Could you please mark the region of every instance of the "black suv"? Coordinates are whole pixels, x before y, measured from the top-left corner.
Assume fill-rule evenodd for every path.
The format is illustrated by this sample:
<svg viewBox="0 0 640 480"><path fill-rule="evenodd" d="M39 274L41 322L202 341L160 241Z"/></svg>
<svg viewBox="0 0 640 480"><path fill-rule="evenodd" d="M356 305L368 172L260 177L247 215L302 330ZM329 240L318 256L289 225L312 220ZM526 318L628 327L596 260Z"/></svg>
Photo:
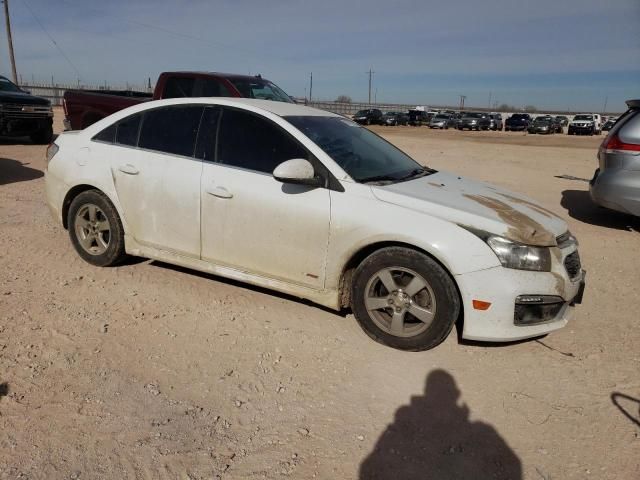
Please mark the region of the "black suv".
<svg viewBox="0 0 640 480"><path fill-rule="evenodd" d="M537 133L540 134L545 134L562 133L562 127L559 121L555 117L549 116L537 116L527 129L527 132L533 134Z"/></svg>
<svg viewBox="0 0 640 480"><path fill-rule="evenodd" d="M383 114L381 110L377 109L367 109L358 111L353 117L354 121L360 124L367 125L376 124L383 125Z"/></svg>
<svg viewBox="0 0 640 480"><path fill-rule="evenodd" d="M522 131L527 130L532 120L531 116L528 114L514 114L505 120L505 131Z"/></svg>
<svg viewBox="0 0 640 480"><path fill-rule="evenodd" d="M48 144L52 141L53 135L52 125L53 115L51 104L47 99L31 95L4 77L0 75L0 136L12 137L29 136L34 143L41 144Z"/></svg>

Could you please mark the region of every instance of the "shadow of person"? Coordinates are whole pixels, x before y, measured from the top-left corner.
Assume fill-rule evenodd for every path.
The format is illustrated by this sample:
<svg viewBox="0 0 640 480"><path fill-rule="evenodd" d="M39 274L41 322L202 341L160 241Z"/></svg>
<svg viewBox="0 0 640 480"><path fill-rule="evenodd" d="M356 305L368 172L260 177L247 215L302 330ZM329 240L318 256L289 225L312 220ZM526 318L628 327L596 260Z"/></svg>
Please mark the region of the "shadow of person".
<svg viewBox="0 0 640 480"><path fill-rule="evenodd" d="M564 190L562 193L561 206L565 208L569 216L584 223L610 228L629 231L633 230L640 231L640 221L632 216L619 212L602 208L592 202L588 191L582 190Z"/></svg>
<svg viewBox="0 0 640 480"><path fill-rule="evenodd" d="M34 179L43 177L44 173L39 170L27 167L26 164L16 160L4 158L0 158L0 185L3 185L17 182L33 180Z"/></svg>
<svg viewBox="0 0 640 480"><path fill-rule="evenodd" d="M425 480L484 479L504 479L515 480L522 479L522 468L520 460L491 425L481 422L470 422L469 417L470 412L466 404L458 405L460 393L452 376L444 370L435 370L428 375L424 395L412 397L409 405L403 406L397 410L393 424L389 425L378 440L374 449L360 465L359 480L398 480L421 479Z"/></svg>

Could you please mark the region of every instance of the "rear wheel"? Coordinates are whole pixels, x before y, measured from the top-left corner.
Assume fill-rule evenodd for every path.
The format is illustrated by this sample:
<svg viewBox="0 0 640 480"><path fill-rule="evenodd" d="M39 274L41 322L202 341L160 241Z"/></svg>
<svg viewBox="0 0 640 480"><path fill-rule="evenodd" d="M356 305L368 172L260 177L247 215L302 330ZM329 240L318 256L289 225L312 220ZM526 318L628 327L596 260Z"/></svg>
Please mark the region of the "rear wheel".
<svg viewBox="0 0 640 480"><path fill-rule="evenodd" d="M126 255L124 245L124 230L118 214L112 203L103 193L96 190L89 190L79 194L71 203L68 213L67 222L71 241L78 254L90 264L98 266L112 266L123 260Z"/></svg>
<svg viewBox="0 0 640 480"><path fill-rule="evenodd" d="M440 344L449 334L460 312L460 303L457 289L447 272L432 258L420 252L401 247L388 247L373 253L360 264L353 275L351 299L353 313L366 334L378 342L397 349L414 351L427 350Z"/></svg>

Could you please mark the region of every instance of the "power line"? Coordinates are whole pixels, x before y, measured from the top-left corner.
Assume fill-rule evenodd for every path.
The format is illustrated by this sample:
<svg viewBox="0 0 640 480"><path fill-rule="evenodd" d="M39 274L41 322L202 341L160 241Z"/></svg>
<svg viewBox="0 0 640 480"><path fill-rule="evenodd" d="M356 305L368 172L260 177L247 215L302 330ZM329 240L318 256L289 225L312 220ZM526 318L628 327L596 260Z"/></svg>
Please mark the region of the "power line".
<svg viewBox="0 0 640 480"><path fill-rule="evenodd" d="M52 36L47 30L42 23L35 13L29 5L26 0L22 0L22 1L45 34L47 35L53 44L59 52L65 59L73 69L76 73L78 77L81 77L80 72L58 44Z"/></svg>

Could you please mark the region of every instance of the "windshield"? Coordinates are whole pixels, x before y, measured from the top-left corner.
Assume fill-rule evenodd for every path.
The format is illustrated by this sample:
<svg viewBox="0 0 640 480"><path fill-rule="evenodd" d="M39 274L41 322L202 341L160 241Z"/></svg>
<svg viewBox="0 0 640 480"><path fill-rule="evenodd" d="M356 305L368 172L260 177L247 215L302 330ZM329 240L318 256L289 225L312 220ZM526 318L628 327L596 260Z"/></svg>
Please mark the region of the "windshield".
<svg viewBox="0 0 640 480"><path fill-rule="evenodd" d="M445 120L449 118L449 115L439 114L434 117L434 119L439 120Z"/></svg>
<svg viewBox="0 0 640 480"><path fill-rule="evenodd" d="M357 116L365 116L369 114L369 110L360 110L354 115Z"/></svg>
<svg viewBox="0 0 640 480"><path fill-rule="evenodd" d="M574 118L574 120L589 120L589 121L593 120L593 116L591 115L576 115Z"/></svg>
<svg viewBox="0 0 640 480"><path fill-rule="evenodd" d="M537 123L547 123L551 121L551 118L549 117L537 117L534 122Z"/></svg>
<svg viewBox="0 0 640 480"><path fill-rule="evenodd" d="M481 113L466 113L464 116L468 118L482 118L483 116L483 114Z"/></svg>
<svg viewBox="0 0 640 480"><path fill-rule="evenodd" d="M229 79L234 86L236 87L243 97L248 98L260 99L284 102L289 103L293 103L293 100L281 89L271 82L256 77L255 79Z"/></svg>
<svg viewBox="0 0 640 480"><path fill-rule="evenodd" d="M433 172L419 164L397 148L369 130L348 119L335 117L317 116L289 116L285 119L303 133L316 144L356 181L361 183L374 182L388 183L412 178Z"/></svg>
<svg viewBox="0 0 640 480"><path fill-rule="evenodd" d="M13 92L22 92L22 90L6 78L0 76L0 91Z"/></svg>
<svg viewBox="0 0 640 480"><path fill-rule="evenodd" d="M512 119L517 120L527 119L528 117L528 115L522 114L515 114L511 116Z"/></svg>
<svg viewBox="0 0 640 480"><path fill-rule="evenodd" d="M384 114L387 116L395 116L399 114L399 112L389 111Z"/></svg>

